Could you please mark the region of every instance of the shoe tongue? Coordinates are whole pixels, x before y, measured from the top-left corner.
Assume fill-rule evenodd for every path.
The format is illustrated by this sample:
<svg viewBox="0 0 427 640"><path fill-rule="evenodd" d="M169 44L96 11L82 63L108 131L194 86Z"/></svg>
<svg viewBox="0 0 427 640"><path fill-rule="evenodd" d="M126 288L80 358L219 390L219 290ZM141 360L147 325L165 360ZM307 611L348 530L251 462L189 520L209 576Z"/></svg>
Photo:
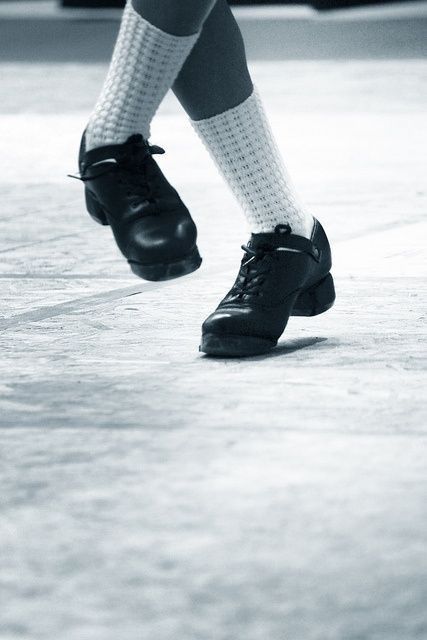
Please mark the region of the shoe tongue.
<svg viewBox="0 0 427 640"><path fill-rule="evenodd" d="M128 138L124 144L124 145L135 144L147 144L142 135L140 134L133 134Z"/></svg>

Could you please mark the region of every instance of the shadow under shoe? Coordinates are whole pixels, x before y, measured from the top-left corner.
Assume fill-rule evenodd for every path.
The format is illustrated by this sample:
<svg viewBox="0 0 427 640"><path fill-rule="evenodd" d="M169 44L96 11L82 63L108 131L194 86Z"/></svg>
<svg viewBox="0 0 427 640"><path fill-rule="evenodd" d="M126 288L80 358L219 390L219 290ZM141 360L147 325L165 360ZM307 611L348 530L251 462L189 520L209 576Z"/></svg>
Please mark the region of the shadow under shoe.
<svg viewBox="0 0 427 640"><path fill-rule="evenodd" d="M245 253L234 285L216 309L203 323L200 351L213 356L248 356L262 354L273 348L286 327L290 315L311 316L325 312L334 304L335 292L331 270L331 251L326 235L320 223L315 220L311 239L292 234L289 225L278 225L273 233L252 234L249 244L242 247Z"/></svg>
<svg viewBox="0 0 427 640"><path fill-rule="evenodd" d="M80 179L84 182L86 206L91 217L102 225L110 225L119 248L128 261L133 272L141 278L154 281L165 280L185 275L198 269L202 261L196 244L197 230L189 212L176 191L168 182L152 156L165 153L162 148L148 143L140 134L133 135L123 144L109 145L85 151L85 132L82 138L79 155Z"/></svg>

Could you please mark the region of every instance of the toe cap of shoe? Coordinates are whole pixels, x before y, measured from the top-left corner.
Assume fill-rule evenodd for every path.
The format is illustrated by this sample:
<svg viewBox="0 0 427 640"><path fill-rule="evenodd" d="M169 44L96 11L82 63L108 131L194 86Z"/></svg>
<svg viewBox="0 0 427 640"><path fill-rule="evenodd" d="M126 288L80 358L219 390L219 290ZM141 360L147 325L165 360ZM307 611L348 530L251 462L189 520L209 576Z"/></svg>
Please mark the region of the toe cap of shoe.
<svg viewBox="0 0 427 640"><path fill-rule="evenodd" d="M197 233L195 225L190 217L176 216L168 214L137 219L128 230L128 240L125 252L128 259L144 262L169 262L188 255L196 247Z"/></svg>
<svg viewBox="0 0 427 640"><path fill-rule="evenodd" d="M206 319L202 326L202 331L204 334L209 333L220 335L234 335L263 336L270 337L269 333L265 326L263 327L257 311L249 307L242 306L241 308L235 307L229 307L219 308Z"/></svg>

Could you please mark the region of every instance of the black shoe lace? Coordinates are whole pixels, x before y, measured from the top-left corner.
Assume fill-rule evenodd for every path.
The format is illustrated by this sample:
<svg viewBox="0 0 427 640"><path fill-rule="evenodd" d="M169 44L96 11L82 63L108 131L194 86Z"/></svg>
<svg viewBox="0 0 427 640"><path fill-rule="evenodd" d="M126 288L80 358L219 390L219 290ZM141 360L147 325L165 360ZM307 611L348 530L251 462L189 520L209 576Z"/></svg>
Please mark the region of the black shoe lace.
<svg viewBox="0 0 427 640"><path fill-rule="evenodd" d="M241 248L245 251L246 256L250 256L249 259L244 259L242 262L236 282L233 288L233 293L239 297L248 296L256 297L260 295L263 286L266 280L265 276L270 272L271 268L272 259L275 249L268 247L259 247L255 249L243 244Z"/></svg>
<svg viewBox="0 0 427 640"><path fill-rule="evenodd" d="M154 145L147 145L138 142L133 144L125 154L117 159L117 170L119 173L118 183L124 185L127 190L125 194L138 200L142 198L152 202L153 196L147 172L148 170L148 160L152 155L166 153L161 147Z"/></svg>
<svg viewBox="0 0 427 640"><path fill-rule="evenodd" d="M280 244L275 247L276 243L267 242L259 244L256 248L245 245L240 246L246 255L242 261L238 276L231 292L241 298L244 296L258 296L262 295L262 289L267 279L265 276L271 271L273 261L277 259L280 248ZM288 235L293 232L289 224L278 224L275 228L276 238L282 235ZM246 260L246 256L251 256L247 259Z"/></svg>
<svg viewBox="0 0 427 640"><path fill-rule="evenodd" d="M102 162L100 162L100 171L96 175L88 176L84 174L76 175L69 174L69 177L77 179L85 182L96 179L104 175L114 172L119 174L118 183L124 186L126 190L126 195L136 201L142 198L151 202L153 197L147 173L148 165L147 160L153 155L166 153L162 147L155 145L150 145L143 141L138 140L127 146L125 152L115 158L116 162L106 162L107 167L102 170Z"/></svg>

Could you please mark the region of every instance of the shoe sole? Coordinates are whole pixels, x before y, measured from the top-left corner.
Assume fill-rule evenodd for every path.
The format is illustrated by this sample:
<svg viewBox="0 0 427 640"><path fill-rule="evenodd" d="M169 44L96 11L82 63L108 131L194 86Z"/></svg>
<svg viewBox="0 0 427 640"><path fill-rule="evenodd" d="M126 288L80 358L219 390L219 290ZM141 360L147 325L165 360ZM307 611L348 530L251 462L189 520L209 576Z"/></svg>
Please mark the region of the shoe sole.
<svg viewBox="0 0 427 640"><path fill-rule="evenodd" d="M196 246L190 254L168 263L143 264L136 261L127 260L131 269L134 274L143 279L151 281L163 281L178 278L196 271L201 265L202 259ZM107 217L102 207L92 195L85 189L86 208L92 219L103 226L110 226Z"/></svg>
<svg viewBox="0 0 427 640"><path fill-rule="evenodd" d="M128 262L133 273L143 279L151 281L163 281L172 279L187 275L195 271L201 266L202 259L196 246L192 253L186 257L173 262L167 263L149 264L145 265L134 261L128 261Z"/></svg>
<svg viewBox="0 0 427 640"><path fill-rule="evenodd" d="M233 335L223 335L209 333L202 335L199 351L209 356L224 357L244 357L260 355L268 352L276 346L278 342L255 336ZM296 299L290 315L295 316L311 317L325 312L333 306L335 299L335 289L331 273L314 285L300 293Z"/></svg>
<svg viewBox="0 0 427 640"><path fill-rule="evenodd" d="M221 336L217 334L209 333L203 335L201 344L198 350L210 356L221 357L243 357L259 355L266 353L275 347L277 343L266 339L253 336L232 335L230 334Z"/></svg>

